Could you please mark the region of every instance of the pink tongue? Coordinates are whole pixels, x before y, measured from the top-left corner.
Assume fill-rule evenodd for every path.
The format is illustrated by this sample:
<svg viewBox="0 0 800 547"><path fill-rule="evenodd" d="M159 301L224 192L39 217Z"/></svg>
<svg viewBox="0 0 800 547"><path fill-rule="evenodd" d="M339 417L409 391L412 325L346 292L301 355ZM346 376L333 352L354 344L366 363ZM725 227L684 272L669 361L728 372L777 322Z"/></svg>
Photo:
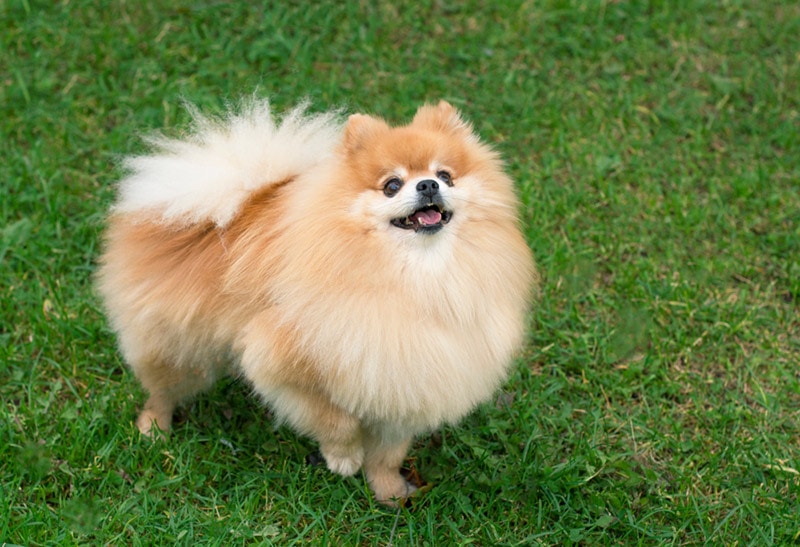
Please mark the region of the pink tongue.
<svg viewBox="0 0 800 547"><path fill-rule="evenodd" d="M434 209L430 209L417 212L414 216L419 224L424 225L434 225L440 222L442 217L441 213Z"/></svg>

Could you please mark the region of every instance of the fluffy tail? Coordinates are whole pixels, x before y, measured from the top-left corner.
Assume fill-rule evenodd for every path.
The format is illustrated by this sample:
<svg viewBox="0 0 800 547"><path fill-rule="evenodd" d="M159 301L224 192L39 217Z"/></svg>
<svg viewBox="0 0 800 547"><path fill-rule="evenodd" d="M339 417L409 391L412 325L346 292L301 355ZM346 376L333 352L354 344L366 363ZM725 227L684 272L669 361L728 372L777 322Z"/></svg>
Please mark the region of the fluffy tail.
<svg viewBox="0 0 800 547"><path fill-rule="evenodd" d="M121 212L150 211L160 215L163 220L184 223L211 221L221 227L226 225L253 192L304 172L332 153L340 138L341 124L336 113L312 115L306 113L307 104L302 104L289 112L277 123L266 100L252 100L243 104L238 113L231 111L222 119L213 119L203 116L192 106L188 106L193 118L192 132L184 139L175 139L159 136L146 139L152 147L152 154L126 158L124 165L131 173L121 181L116 209Z"/></svg>

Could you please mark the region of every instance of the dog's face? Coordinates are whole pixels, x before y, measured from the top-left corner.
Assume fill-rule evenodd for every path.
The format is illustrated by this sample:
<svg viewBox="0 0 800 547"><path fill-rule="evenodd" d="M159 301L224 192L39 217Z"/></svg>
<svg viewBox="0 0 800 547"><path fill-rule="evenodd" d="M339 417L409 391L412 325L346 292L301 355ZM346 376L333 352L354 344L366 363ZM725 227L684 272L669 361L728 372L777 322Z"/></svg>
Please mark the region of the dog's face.
<svg viewBox="0 0 800 547"><path fill-rule="evenodd" d="M345 130L344 151L348 168L347 183L357 195L350 211L365 230L386 234L390 237L429 243L434 239L455 231L472 214L486 186L485 172L497 170L493 154L480 144L470 128L449 104L443 102L438 105L420 108L410 125L392 128L382 121L363 115L352 115Z"/></svg>
<svg viewBox="0 0 800 547"><path fill-rule="evenodd" d="M453 173L451 168L432 163L426 171L412 174L403 166L398 166L389 173L383 183L383 194L388 199L384 201L385 214L384 219L388 216L393 227L425 234L435 234L451 221L453 211L451 189L454 185Z"/></svg>

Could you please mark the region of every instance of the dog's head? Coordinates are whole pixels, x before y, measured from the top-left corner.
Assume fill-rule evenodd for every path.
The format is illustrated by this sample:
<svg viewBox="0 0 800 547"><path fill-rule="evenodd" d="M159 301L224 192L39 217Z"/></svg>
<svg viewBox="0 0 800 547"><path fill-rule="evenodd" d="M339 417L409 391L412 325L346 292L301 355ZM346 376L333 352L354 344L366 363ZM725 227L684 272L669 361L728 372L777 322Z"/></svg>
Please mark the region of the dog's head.
<svg viewBox="0 0 800 547"><path fill-rule="evenodd" d="M399 237L428 243L434 238L457 231L463 223L493 214L487 207L498 200L493 195L499 184L501 193L509 192L512 184L503 174L497 155L480 142L470 127L450 104L443 101L435 106L424 106L418 110L410 124L392 128L382 120L361 114L351 115L346 126L342 151L347 169L346 182L358 195L350 211L366 229Z"/></svg>

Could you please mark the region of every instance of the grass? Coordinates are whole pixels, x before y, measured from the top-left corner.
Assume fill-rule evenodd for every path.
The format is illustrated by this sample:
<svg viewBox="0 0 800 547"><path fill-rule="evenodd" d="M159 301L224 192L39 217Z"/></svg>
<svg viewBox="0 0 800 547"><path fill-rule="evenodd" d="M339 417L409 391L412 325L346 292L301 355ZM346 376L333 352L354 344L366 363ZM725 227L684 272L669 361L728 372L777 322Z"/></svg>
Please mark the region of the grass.
<svg viewBox="0 0 800 547"><path fill-rule="evenodd" d="M268 8L233 2L35 2L11 0L0 5L0 190L0 540L20 545L189 544L598 545L782 545L800 542L800 89L800 5L772 0L661 2L552 0L543 2L279 3ZM280 109L308 96L316 108L343 107L404 121L423 102L445 98L460 107L484 138L501 150L519 186L527 235L544 275L543 292L531 320L530 339L501 395L461 423L416 442L413 463L434 488L399 513L374 504L361 478L343 479L303 463L315 446L283 429L271 429L268 415L238 382L225 382L184 410L169 442L143 443L132 422L144 395L119 358L90 283L105 211L112 200L120 155L142 150L138 134L160 129L175 133L187 125L182 96L212 111L253 92L271 97Z"/></svg>

